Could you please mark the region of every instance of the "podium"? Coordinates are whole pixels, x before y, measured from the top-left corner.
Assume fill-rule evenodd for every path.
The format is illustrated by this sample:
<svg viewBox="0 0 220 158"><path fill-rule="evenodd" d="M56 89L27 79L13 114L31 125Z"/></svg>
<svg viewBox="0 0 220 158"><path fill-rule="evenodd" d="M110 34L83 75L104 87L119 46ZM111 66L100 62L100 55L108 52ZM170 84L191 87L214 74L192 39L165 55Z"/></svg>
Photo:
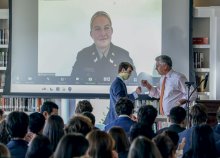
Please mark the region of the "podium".
<svg viewBox="0 0 220 158"><path fill-rule="evenodd" d="M197 100L196 103L198 103L202 104L206 107L208 115L208 118L207 123L212 126L214 126L218 123L217 121L216 114L218 109L220 105L220 100Z"/></svg>

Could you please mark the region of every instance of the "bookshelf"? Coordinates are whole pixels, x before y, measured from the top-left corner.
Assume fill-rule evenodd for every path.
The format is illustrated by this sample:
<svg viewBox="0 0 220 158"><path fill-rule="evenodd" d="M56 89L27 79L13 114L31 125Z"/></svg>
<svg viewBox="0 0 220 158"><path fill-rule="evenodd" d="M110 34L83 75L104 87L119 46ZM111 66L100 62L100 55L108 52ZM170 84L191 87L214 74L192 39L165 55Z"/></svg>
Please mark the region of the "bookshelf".
<svg viewBox="0 0 220 158"><path fill-rule="evenodd" d="M5 74L7 63L8 48L9 30L9 10L7 9L0 9L0 94L1 92L2 94L5 83Z"/></svg>
<svg viewBox="0 0 220 158"><path fill-rule="evenodd" d="M219 91L217 87L218 85L217 79L219 74L218 70L217 70L219 58L218 53L218 47L220 46L218 41L220 37L217 34L219 28L220 22L220 7L216 6L211 6L207 7L195 7L193 11L193 19L192 34L192 38L193 46L192 44L193 54L193 67L194 65L193 72L194 70L197 86L200 81L204 79L206 74L209 74L208 84L204 90L204 82L198 89L199 94L198 92L199 97L201 100L212 99L219 99L220 97Z"/></svg>

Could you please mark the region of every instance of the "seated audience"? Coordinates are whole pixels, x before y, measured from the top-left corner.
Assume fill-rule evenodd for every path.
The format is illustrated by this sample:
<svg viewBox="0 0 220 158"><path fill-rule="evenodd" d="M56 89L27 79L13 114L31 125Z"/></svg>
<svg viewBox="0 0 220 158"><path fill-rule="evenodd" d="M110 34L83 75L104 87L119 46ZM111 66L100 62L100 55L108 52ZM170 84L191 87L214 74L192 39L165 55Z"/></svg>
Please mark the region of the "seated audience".
<svg viewBox="0 0 220 158"><path fill-rule="evenodd" d="M53 152L51 144L49 139L45 136L41 135L38 135L34 137L29 146L27 151L26 156L25 158L50 158L51 155L52 157Z"/></svg>
<svg viewBox="0 0 220 158"><path fill-rule="evenodd" d="M204 125L199 125L194 128L192 133L192 137L191 148L184 154L183 158L217 158L216 146L214 137L214 133L212 129L209 125L203 124Z"/></svg>
<svg viewBox="0 0 220 158"><path fill-rule="evenodd" d="M48 137L51 143L52 149L54 152L59 141L64 134L64 123L62 118L58 115L52 115L50 116L49 116L44 127L43 131L43 135Z"/></svg>
<svg viewBox="0 0 220 158"><path fill-rule="evenodd" d="M124 130L120 127L113 127L109 130L109 134L111 135L115 142L115 150L117 151L118 155L119 158L127 158L130 144L127 136Z"/></svg>
<svg viewBox="0 0 220 158"><path fill-rule="evenodd" d="M180 141L184 138L186 139L186 143L183 149L183 153L184 153L189 150L192 143L192 133L195 127L204 124L206 124L208 118L205 106L202 104L195 104L192 108L189 116L192 127L191 127L187 129L182 132L179 133L179 141ZM218 134L214 133L214 137L216 142L220 139L220 136Z"/></svg>
<svg viewBox="0 0 220 158"><path fill-rule="evenodd" d="M125 97L121 97L117 102L115 106L115 109L118 116L118 118L113 121L105 126L105 131L108 131L111 127L118 126L122 128L123 128L127 135L128 137L129 135L129 131L131 126L136 123L136 122L131 119L132 113L133 115L134 107L134 103L132 101Z"/></svg>
<svg viewBox="0 0 220 158"><path fill-rule="evenodd" d="M13 111L7 117L6 122L7 128L11 137L11 139L8 143L7 146L11 154L11 157L14 158L25 158L28 146L28 142L24 140L25 135L26 135L28 130L29 118L27 114L23 112Z"/></svg>
<svg viewBox="0 0 220 158"><path fill-rule="evenodd" d="M88 134L86 137L89 142L88 155L93 158L118 158L118 156L116 152L114 151L115 143L112 137L107 133L103 131L98 130L94 130L89 133Z"/></svg>
<svg viewBox="0 0 220 158"><path fill-rule="evenodd" d="M77 104L75 111L76 114L82 114L84 112L92 112L93 110L93 108L91 104L88 100L81 100L83 101L79 101Z"/></svg>
<svg viewBox="0 0 220 158"><path fill-rule="evenodd" d="M45 101L41 107L41 112L44 116L46 120L50 115L58 115L58 110L59 108L57 104L51 101Z"/></svg>
<svg viewBox="0 0 220 158"><path fill-rule="evenodd" d="M54 154L53 158L67 158L80 157L86 155L87 149L88 151L89 144L88 140L82 135L78 133L70 133L72 134L67 134L64 136L62 138L57 146L57 147Z"/></svg>
<svg viewBox="0 0 220 158"><path fill-rule="evenodd" d="M128 157L129 158L162 158L161 154L160 153L160 152L155 144L149 139L143 136L140 136L135 139L134 140L131 145L129 150Z"/></svg>
<svg viewBox="0 0 220 158"><path fill-rule="evenodd" d="M168 127L163 128L158 131L157 130L157 134L159 134L166 130L173 131L177 133L179 133L185 130L186 129L185 126L186 111L185 110L183 107L177 106L178 107L173 107L170 111L169 120L170 118L171 125Z"/></svg>
<svg viewBox="0 0 220 158"><path fill-rule="evenodd" d="M75 115L77 116L73 116L68 122L66 127L65 128L65 132L66 134L71 133L80 133L84 135L85 137L93 128L93 126L89 118L82 115Z"/></svg>

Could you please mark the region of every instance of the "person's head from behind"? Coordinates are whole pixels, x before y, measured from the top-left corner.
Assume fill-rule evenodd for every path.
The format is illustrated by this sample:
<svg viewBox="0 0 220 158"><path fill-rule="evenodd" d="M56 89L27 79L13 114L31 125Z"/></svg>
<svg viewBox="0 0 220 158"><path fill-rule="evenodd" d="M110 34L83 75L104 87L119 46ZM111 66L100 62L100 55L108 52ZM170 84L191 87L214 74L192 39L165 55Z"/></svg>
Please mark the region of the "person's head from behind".
<svg viewBox="0 0 220 158"><path fill-rule="evenodd" d="M192 125L195 126L193 125L198 125L205 124L207 121L208 117L205 106L202 104L195 104L195 105L191 107L193 108L191 108L189 117Z"/></svg>
<svg viewBox="0 0 220 158"><path fill-rule="evenodd" d="M143 136L140 136L136 138L132 143L129 150L128 157L129 158L162 158L158 149L154 143L149 139Z"/></svg>
<svg viewBox="0 0 220 158"><path fill-rule="evenodd" d="M28 130L29 118L27 114L23 112L14 111L12 112L7 116L6 121L6 125L9 133L12 139L13 138L24 138L27 133Z"/></svg>
<svg viewBox="0 0 220 158"><path fill-rule="evenodd" d="M44 115L38 112L35 112L29 115L29 131L35 134L42 134L45 122L45 117L43 116Z"/></svg>
<svg viewBox="0 0 220 158"><path fill-rule="evenodd" d="M49 158L53 153L52 147L51 146L50 141L46 136L40 135L38 135L35 137L34 138L30 144L30 146L29 146L26 154L26 158Z"/></svg>
<svg viewBox="0 0 220 158"><path fill-rule="evenodd" d="M58 145L54 154L54 157L52 158L67 158L80 157L86 154L87 150L89 146L89 143L87 139L82 135L78 133L70 133L72 134L68 134L64 136L63 136Z"/></svg>
<svg viewBox="0 0 220 158"><path fill-rule="evenodd" d="M152 139L155 135L152 130L152 127L149 127L148 125L141 123L135 123L137 124L133 124L130 129L129 134L129 141L131 142L136 138L139 136L144 136L150 139Z"/></svg>
<svg viewBox="0 0 220 158"><path fill-rule="evenodd" d="M130 63L126 62L121 62L119 65L118 69L118 73L120 77L124 80L128 80L131 75L133 70L135 69L133 67Z"/></svg>
<svg viewBox="0 0 220 158"><path fill-rule="evenodd" d="M88 117L90 120L93 126L95 126L95 116L90 112L86 111L82 113L82 115Z"/></svg>
<svg viewBox="0 0 220 158"><path fill-rule="evenodd" d="M49 139L50 140L53 151L55 151L57 145L59 141L64 134L64 122L62 118L58 115L51 115L47 120L44 127L43 131L43 135L47 136Z"/></svg>
<svg viewBox="0 0 220 158"><path fill-rule="evenodd" d="M157 113L158 113L156 108L155 108L151 105L145 105L141 106L138 110L137 115L138 122L145 124L151 127L155 121L156 117L157 117Z"/></svg>
<svg viewBox="0 0 220 158"><path fill-rule="evenodd" d="M89 156L93 157L94 158L104 158L102 157L108 158L112 158L113 156L113 152L115 144L113 138L107 133L103 131L98 130L94 130L89 133L88 134L86 137L89 142L89 148L87 152L88 152Z"/></svg>
<svg viewBox="0 0 220 158"><path fill-rule="evenodd" d="M66 128L65 126L65 133L80 133L84 135L85 137L93 128L93 126L89 118L85 116L81 115L77 115L73 117L68 121Z"/></svg>
<svg viewBox="0 0 220 158"><path fill-rule="evenodd" d="M207 158L210 157L216 157L216 147L214 135L213 129L208 125L206 124L201 124L203 125L196 126L193 131L192 136L192 144L191 146L194 154L198 156L196 157L204 157L204 154Z"/></svg>
<svg viewBox="0 0 220 158"><path fill-rule="evenodd" d="M46 120L50 115L58 115L58 110L59 108L57 104L51 101L45 101L41 107L41 112L44 116Z"/></svg>
<svg viewBox="0 0 220 158"><path fill-rule="evenodd" d="M157 135L157 136L153 138L153 141L157 146L163 158L175 158L176 147L173 142L169 136L162 134L161 134Z"/></svg>
<svg viewBox="0 0 220 158"><path fill-rule="evenodd" d="M179 140L179 136L178 133L175 132L170 130L166 130L162 132L161 135L165 135L169 137L172 141L175 146L175 149L177 149Z"/></svg>
<svg viewBox="0 0 220 158"><path fill-rule="evenodd" d="M126 115L131 116L133 113L134 107L134 103L126 97L123 97L121 98L116 102L115 109L118 116L122 115Z"/></svg>
<svg viewBox="0 0 220 158"><path fill-rule="evenodd" d="M94 41L95 44L98 49L105 50L109 48L111 42L113 31L112 27L112 23L110 17L106 12L102 11L97 11L92 17L90 23L90 35Z"/></svg>
<svg viewBox="0 0 220 158"><path fill-rule="evenodd" d="M160 75L166 75L172 68L172 61L170 57L166 55L160 55L159 57L158 55L155 59L156 63L156 69Z"/></svg>
<svg viewBox="0 0 220 158"><path fill-rule="evenodd" d="M75 111L75 113L80 114L87 111L90 112L94 111L93 110L93 108L91 104L88 100L82 100L83 101L79 101L77 104Z"/></svg>
<svg viewBox="0 0 220 158"><path fill-rule="evenodd" d="M128 138L123 128L115 126L116 127L113 127L107 132L111 135L115 142L115 148L118 153L123 152L128 150L130 145Z"/></svg>
<svg viewBox="0 0 220 158"><path fill-rule="evenodd" d="M178 107L174 107L170 110L170 114L169 116L171 123L179 124L179 125L183 126L185 125L186 111L183 107L177 106Z"/></svg>
<svg viewBox="0 0 220 158"><path fill-rule="evenodd" d="M10 152L6 145L5 145L2 143L0 143L0 158L10 158L11 156Z"/></svg>

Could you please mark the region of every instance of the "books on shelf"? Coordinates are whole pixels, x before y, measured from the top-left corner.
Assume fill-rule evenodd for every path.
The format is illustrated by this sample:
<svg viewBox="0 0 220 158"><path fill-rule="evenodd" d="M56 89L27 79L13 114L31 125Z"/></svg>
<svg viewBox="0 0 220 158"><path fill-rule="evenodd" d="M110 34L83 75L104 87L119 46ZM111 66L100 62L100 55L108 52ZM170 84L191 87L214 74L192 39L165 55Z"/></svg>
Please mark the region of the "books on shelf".
<svg viewBox="0 0 220 158"><path fill-rule="evenodd" d="M193 40L193 44L208 44L209 42L208 37L194 37Z"/></svg>
<svg viewBox="0 0 220 158"><path fill-rule="evenodd" d="M0 51L0 67L6 67L7 65L8 52L6 51Z"/></svg>
<svg viewBox="0 0 220 158"><path fill-rule="evenodd" d="M195 51L194 54L194 68L205 68L205 61L204 52Z"/></svg>
<svg viewBox="0 0 220 158"><path fill-rule="evenodd" d="M17 111L32 112L40 112L40 109L44 101L48 100L50 99L40 98L19 98L15 97L11 98L6 98L2 97L1 99L0 97L0 109L3 109L1 110L9 112L13 111Z"/></svg>
<svg viewBox="0 0 220 158"><path fill-rule="evenodd" d="M9 30L7 29L0 29L0 44L5 45L3 44L8 44L9 40L8 41L9 37Z"/></svg>

